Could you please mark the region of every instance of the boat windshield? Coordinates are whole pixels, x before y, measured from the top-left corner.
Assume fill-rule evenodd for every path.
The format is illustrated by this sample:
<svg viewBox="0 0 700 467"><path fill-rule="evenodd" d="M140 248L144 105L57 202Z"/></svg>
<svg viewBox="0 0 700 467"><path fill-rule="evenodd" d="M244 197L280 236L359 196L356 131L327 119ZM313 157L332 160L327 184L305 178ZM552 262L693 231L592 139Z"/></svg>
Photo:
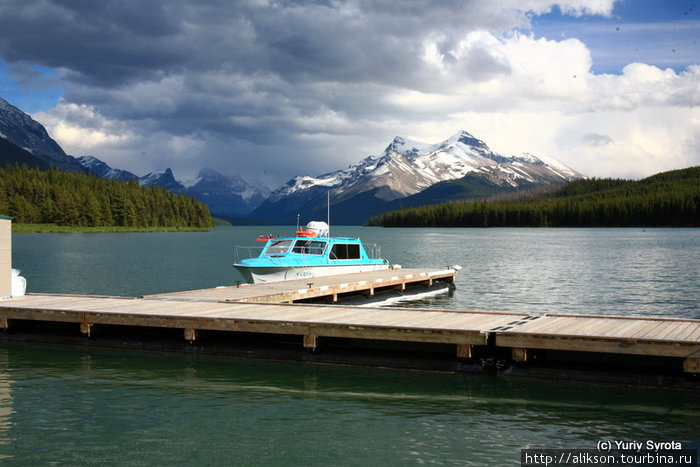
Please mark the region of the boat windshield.
<svg viewBox="0 0 700 467"><path fill-rule="evenodd" d="M313 240L297 240L294 245L292 252L299 254L322 255L326 247L327 242L323 241Z"/></svg>
<svg viewBox="0 0 700 467"><path fill-rule="evenodd" d="M264 252L265 255L282 255L286 253L289 249L292 243L292 239L286 239L282 240L274 240L270 242Z"/></svg>

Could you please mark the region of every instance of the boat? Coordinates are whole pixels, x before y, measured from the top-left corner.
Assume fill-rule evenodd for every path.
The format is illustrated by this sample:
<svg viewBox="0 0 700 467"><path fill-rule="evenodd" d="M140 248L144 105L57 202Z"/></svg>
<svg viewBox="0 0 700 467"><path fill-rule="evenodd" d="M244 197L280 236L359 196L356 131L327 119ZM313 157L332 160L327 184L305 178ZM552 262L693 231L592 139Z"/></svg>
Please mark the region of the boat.
<svg viewBox="0 0 700 467"><path fill-rule="evenodd" d="M326 222L312 221L304 228L298 228L293 236L269 238L258 256L237 260L234 266L248 283L259 283L309 278L332 275L372 271L394 267L385 259L379 258L379 247L372 245L364 245L359 238L333 237L329 236L329 227Z"/></svg>

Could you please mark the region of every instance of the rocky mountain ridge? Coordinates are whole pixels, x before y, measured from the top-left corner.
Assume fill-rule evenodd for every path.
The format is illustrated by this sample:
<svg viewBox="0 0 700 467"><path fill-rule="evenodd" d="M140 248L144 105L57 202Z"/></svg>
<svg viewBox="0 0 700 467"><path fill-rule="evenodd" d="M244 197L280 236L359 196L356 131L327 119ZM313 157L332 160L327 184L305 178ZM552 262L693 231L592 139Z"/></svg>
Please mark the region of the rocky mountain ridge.
<svg viewBox="0 0 700 467"><path fill-rule="evenodd" d="M39 161L63 170L77 172L85 172L84 168L72 157L67 155L63 150L49 135L44 127L19 109L0 97L0 137L4 138L19 147L31 153Z"/></svg>
<svg viewBox="0 0 700 467"><path fill-rule="evenodd" d="M517 156L506 156L492 151L487 144L465 131L461 131L446 140L436 144L426 144L402 137L396 137L379 156L370 156L347 168L314 177L310 176L298 176L273 192L269 198L249 216L270 223L288 223L296 218L298 212L309 211L313 213L320 211L325 202L326 192L330 191L331 205L343 206L343 216L351 223L363 222L358 218L390 209L401 200L406 200L413 204L422 202L419 193L438 184L451 182L469 177L480 185L490 186L492 192L517 190L546 184L561 183L583 177L580 173L551 158L535 156L527 153ZM477 195L482 195L485 190L479 189Z"/></svg>

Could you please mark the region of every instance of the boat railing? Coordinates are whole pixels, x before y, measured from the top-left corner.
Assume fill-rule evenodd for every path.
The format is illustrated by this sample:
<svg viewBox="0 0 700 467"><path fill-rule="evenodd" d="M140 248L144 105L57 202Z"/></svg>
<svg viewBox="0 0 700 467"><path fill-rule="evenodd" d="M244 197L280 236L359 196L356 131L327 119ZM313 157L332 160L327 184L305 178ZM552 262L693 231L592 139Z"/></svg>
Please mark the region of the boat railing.
<svg viewBox="0 0 700 467"><path fill-rule="evenodd" d="M234 246L234 259L235 263L239 263L243 260L258 257L262 251L264 247L260 246L252 247L254 246Z"/></svg>
<svg viewBox="0 0 700 467"><path fill-rule="evenodd" d="M362 244L369 258L374 259L380 259L381 257L381 247L379 244L369 243L365 243L363 242Z"/></svg>

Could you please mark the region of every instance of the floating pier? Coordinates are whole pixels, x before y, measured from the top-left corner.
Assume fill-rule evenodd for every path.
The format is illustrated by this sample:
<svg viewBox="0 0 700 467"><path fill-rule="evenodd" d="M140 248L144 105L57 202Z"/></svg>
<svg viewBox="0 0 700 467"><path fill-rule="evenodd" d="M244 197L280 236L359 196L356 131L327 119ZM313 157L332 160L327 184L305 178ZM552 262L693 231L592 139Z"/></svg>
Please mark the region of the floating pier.
<svg viewBox="0 0 700 467"><path fill-rule="evenodd" d="M682 319L474 312L470 311L356 306L344 305L342 301L359 297L371 299L382 294L450 286L457 272L450 268L441 270L397 269L264 284L244 285L153 295L135 298L33 294L0 301L0 339L37 340L38 336L54 333L51 325L61 326L59 342L123 346L138 341L136 348L217 353L252 357L411 368L538 375L556 363L557 370L548 377L570 377L572 368L582 367L588 376L603 367L646 374L644 381L699 387L696 374L700 372L700 320ZM161 346L163 335L152 337L153 330L167 330L171 345ZM607 370L603 379L625 382L641 382L639 378L620 379ZM179 333L178 344L173 346L174 333ZM119 338L106 339L117 331Z"/></svg>
<svg viewBox="0 0 700 467"><path fill-rule="evenodd" d="M253 284L241 284L231 287L220 287L209 289L144 296L145 299L157 299L179 301L251 302L262 303L301 303L313 301L322 301L335 304L341 299L364 299L364 303L380 302L393 297L399 298L403 295L414 293L419 294L452 287L456 273L455 269L449 268L441 270L411 269L402 269L398 268L332 276L327 276L304 279Z"/></svg>

